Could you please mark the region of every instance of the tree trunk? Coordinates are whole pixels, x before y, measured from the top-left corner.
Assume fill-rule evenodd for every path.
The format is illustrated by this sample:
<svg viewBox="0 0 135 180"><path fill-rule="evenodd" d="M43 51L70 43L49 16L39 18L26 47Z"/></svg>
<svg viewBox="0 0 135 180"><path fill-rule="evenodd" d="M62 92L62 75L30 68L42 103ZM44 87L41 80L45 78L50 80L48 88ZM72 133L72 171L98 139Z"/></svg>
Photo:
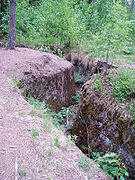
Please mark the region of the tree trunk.
<svg viewBox="0 0 135 180"><path fill-rule="evenodd" d="M131 7L130 16L130 20L131 20L133 12L134 6L134 0L132 0Z"/></svg>
<svg viewBox="0 0 135 180"><path fill-rule="evenodd" d="M9 22L9 26L8 35L8 39L7 48L10 49L14 49L16 44L16 0L10 0L10 7Z"/></svg>

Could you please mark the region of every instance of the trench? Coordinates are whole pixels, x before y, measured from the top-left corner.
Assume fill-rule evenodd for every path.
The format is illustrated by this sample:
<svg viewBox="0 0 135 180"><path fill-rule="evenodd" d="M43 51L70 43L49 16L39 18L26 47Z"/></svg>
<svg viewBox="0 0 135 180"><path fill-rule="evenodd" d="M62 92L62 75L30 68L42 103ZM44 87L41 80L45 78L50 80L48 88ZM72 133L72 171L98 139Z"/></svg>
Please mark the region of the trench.
<svg viewBox="0 0 135 180"><path fill-rule="evenodd" d="M74 122L79 106L82 85L87 81L88 81L90 77L89 76L90 73L89 70L84 70L82 66L76 65L74 71L74 75L76 90L76 95L72 97L72 100L70 106L61 108L61 111L57 112L58 113L52 112L52 115L53 119L57 120L59 124L59 125L66 135L71 135L74 139L76 144L81 150L84 154L91 158L90 154L89 153L89 146L91 146L87 143L88 137L89 136L81 138L78 140L77 138L78 134L73 133L73 126ZM108 149L104 149L104 151L102 152L103 149L98 147L94 149L94 152L98 153L101 149L101 153L105 154L106 153L110 151L111 152L115 152L120 154L121 160L122 161L125 163L128 170L128 172L130 175L130 177L123 177L128 180L132 180L135 179L135 175L134 171L135 167L135 159L126 149L121 146L114 144L114 142L106 136L105 136L103 132L101 132L99 140L101 144L107 144L105 145L109 146L109 151ZM88 136L87 131L87 130L85 126L84 125L83 129ZM135 136L135 130L133 129L132 128L132 132Z"/></svg>
<svg viewBox="0 0 135 180"><path fill-rule="evenodd" d="M75 135L72 130L72 127L67 126L67 120L70 125L74 124L75 116L76 118L77 111L79 107L79 102L81 94L81 90L82 86L85 82L89 80L90 77L89 76L90 72L88 71L84 71L83 67L77 66L75 68L75 76L76 92L76 96L73 97L72 100L71 106L70 106L66 108L68 112L67 113L65 119L60 123L62 127L62 129L65 133L66 134ZM129 177L125 176L124 179L130 180L134 180L135 178L135 159L125 147L115 144L110 138L105 135L103 131L101 131L100 138L101 143L105 144L108 148L109 145L109 151L105 149L103 149L105 150L100 152L100 148L99 147L95 148L93 154L96 154L101 153L103 155L109 152L109 153L113 152L119 154L120 160L123 164L124 165L126 165L127 170L129 174ZM76 144L79 148L86 156L91 158L94 159L95 157L91 154L90 153L90 149L88 141L88 136L85 138L80 138L78 141L76 135ZM132 130L132 135L133 133L135 138L135 130L133 127ZM84 129L87 133L87 129L85 126ZM61 110L58 114L62 112ZM71 110L71 115L70 113Z"/></svg>

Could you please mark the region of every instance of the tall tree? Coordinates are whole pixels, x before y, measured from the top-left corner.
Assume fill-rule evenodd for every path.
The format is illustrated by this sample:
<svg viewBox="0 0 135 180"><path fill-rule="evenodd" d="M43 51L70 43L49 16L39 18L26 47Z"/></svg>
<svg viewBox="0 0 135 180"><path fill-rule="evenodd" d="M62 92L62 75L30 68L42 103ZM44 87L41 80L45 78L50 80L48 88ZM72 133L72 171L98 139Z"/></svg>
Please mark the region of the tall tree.
<svg viewBox="0 0 135 180"><path fill-rule="evenodd" d="M9 21L9 26L8 35L8 39L7 48L12 49L14 49L16 44L16 0L10 0L10 6Z"/></svg>

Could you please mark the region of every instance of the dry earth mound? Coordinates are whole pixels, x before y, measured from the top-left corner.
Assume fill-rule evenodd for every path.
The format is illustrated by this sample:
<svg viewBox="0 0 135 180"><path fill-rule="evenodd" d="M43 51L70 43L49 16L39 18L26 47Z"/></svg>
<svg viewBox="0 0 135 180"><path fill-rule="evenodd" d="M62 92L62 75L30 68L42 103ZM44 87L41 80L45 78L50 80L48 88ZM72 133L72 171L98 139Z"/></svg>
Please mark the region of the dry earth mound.
<svg viewBox="0 0 135 180"><path fill-rule="evenodd" d="M67 140L61 131L58 130L53 127L50 120L50 117L46 116L43 116L40 112L36 110L25 101L17 87L16 88L15 80L20 78L23 74L24 67L25 67L31 62L36 64L38 59L40 59L48 54L33 50L29 49L22 48L18 48L14 51L0 49L0 179L3 180L7 179L8 180L20 179L24 180L31 179L39 179L45 180L49 179L68 180L82 180L86 179L97 180L104 180L109 179L102 170L97 167L91 160L90 162L89 171L85 172L78 165L78 160L84 156L80 150L75 146ZM38 68L40 67L40 63L38 63ZM41 69L43 70L42 64L41 62ZM40 75L35 74L36 77ZM39 72L37 69L35 72ZM28 65L28 69L30 66ZM37 137L36 139L33 137Z"/></svg>
<svg viewBox="0 0 135 180"><path fill-rule="evenodd" d="M75 93L74 73L72 64L58 57L48 53L45 54L37 58L35 58L31 61L27 62L22 66L24 67L20 67L20 71L22 72L22 76L19 79L19 81L18 86L26 97L31 96L40 101L44 101L51 109L57 112L60 111L61 107L69 106L71 102L71 97L76 94Z"/></svg>

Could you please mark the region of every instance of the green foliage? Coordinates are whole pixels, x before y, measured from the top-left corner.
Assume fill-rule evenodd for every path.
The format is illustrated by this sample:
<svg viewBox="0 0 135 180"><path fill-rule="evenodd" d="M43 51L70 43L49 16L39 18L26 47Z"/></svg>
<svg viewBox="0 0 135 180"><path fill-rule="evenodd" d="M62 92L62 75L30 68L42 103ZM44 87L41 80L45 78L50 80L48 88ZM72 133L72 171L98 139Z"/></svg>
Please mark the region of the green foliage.
<svg viewBox="0 0 135 180"><path fill-rule="evenodd" d="M93 153L93 158L96 163L98 163L105 172L107 174L113 179L118 178L116 179L124 180L126 175L127 177L128 175L128 173L125 166L121 161L119 155L115 153L106 153L105 155L101 155L101 153L97 152L99 153Z"/></svg>
<svg viewBox="0 0 135 180"><path fill-rule="evenodd" d="M96 74L96 78L93 85L93 89L96 90L98 90L101 94L103 91L103 87L102 82L103 84L102 79L100 74Z"/></svg>
<svg viewBox="0 0 135 180"><path fill-rule="evenodd" d="M88 171L90 168L90 159L87 157L82 157L78 160L78 164L83 170Z"/></svg>
<svg viewBox="0 0 135 180"><path fill-rule="evenodd" d="M38 129L32 129L31 132L33 139L37 140L40 134L40 130Z"/></svg>
<svg viewBox="0 0 135 180"><path fill-rule="evenodd" d="M54 151L53 148L50 148L49 151L49 155L52 156L54 155Z"/></svg>
<svg viewBox="0 0 135 180"><path fill-rule="evenodd" d="M72 113L71 112L71 107L67 108L66 107L62 107L60 111L58 113L52 112L51 111L51 115L53 118L54 125L58 127L59 126L64 122L68 115L69 117Z"/></svg>
<svg viewBox="0 0 135 180"><path fill-rule="evenodd" d="M82 152L88 152L88 147L83 145L81 145L80 150L81 148Z"/></svg>
<svg viewBox="0 0 135 180"><path fill-rule="evenodd" d="M51 112L46 106L44 102L39 102L39 100L37 99L35 99L31 96L29 96L28 101L31 105L33 105L35 109L37 109L41 112L43 112L41 113L45 115L49 114L52 118L52 121L54 125L58 128L60 128L61 124L64 120L65 117L66 119L67 111L67 110L64 106L59 113ZM35 115L36 112L33 110L31 111L32 115Z"/></svg>
<svg viewBox="0 0 135 180"><path fill-rule="evenodd" d="M25 166L20 167L18 169L18 173L21 178L24 177L28 176L27 175L27 171Z"/></svg>
<svg viewBox="0 0 135 180"><path fill-rule="evenodd" d="M20 1L22 0L17 0L16 24L17 29L17 43L21 43L33 46L42 46L44 47L51 44L58 44L70 46L74 46L78 44L81 39L82 39L85 32L85 25L81 22L79 21L81 14L80 8L76 5L76 1L72 0L72 1L67 0L55 1L41 0L40 3L35 4L37 5L31 5L28 0ZM9 7L6 12L3 16L2 21L2 33L4 34L8 32Z"/></svg>
<svg viewBox="0 0 135 180"><path fill-rule="evenodd" d="M77 140L77 136L75 135L68 135L67 143L71 143L75 144Z"/></svg>
<svg viewBox="0 0 135 180"><path fill-rule="evenodd" d="M83 76L76 72L74 72L74 77L75 83L82 83L83 81Z"/></svg>
<svg viewBox="0 0 135 180"><path fill-rule="evenodd" d="M9 14L7 13L3 14L5 13L1 13L2 15L2 23L0 25L0 34L1 36L7 34L8 32L8 28L7 23L8 25Z"/></svg>
<svg viewBox="0 0 135 180"><path fill-rule="evenodd" d="M60 147L60 143L58 137L54 138L54 139L52 143L54 147L58 147L59 148Z"/></svg>
<svg viewBox="0 0 135 180"><path fill-rule="evenodd" d="M77 92L75 96L72 96L72 102L70 103L75 104L77 104L75 103L79 104L81 96L80 92Z"/></svg>
<svg viewBox="0 0 135 180"><path fill-rule="evenodd" d="M122 51L126 46L128 41L129 35L129 26L130 22L128 20L128 16L126 11L126 7L122 6L122 5L119 0L118 2L112 4L112 6L108 7L109 3L107 6L109 11L107 13L101 27L100 26L100 31L97 32L92 35L91 38L90 42L89 42L85 45L90 49L92 54L96 57L100 57L103 59L107 60L116 55L114 54L116 54ZM101 16L104 17L104 15Z"/></svg>
<svg viewBox="0 0 135 180"><path fill-rule="evenodd" d="M115 61L118 62L126 62L128 64L133 64L131 63L135 62L135 55L131 55L127 54L128 55L122 54L118 55L117 54Z"/></svg>
<svg viewBox="0 0 135 180"><path fill-rule="evenodd" d="M134 125L135 125L135 102L134 100L132 104L131 102L130 109L132 113L132 117Z"/></svg>
<svg viewBox="0 0 135 180"><path fill-rule="evenodd" d="M35 109L37 109L43 112L43 111L46 112L47 110L47 108L44 102L41 102L37 99L35 99L31 96L29 96L28 100L29 104L33 105Z"/></svg>
<svg viewBox="0 0 135 180"><path fill-rule="evenodd" d="M69 121L68 121L66 125L67 130L70 131L73 129L73 122Z"/></svg>
<svg viewBox="0 0 135 180"><path fill-rule="evenodd" d="M85 0L86 1L82 2L82 11L84 15L84 20L86 24L88 30L89 30L89 28L93 35L94 34L100 32L102 27L106 24L107 16L109 14L114 3L114 1L112 0L97 0L91 3L89 3Z"/></svg>
<svg viewBox="0 0 135 180"><path fill-rule="evenodd" d="M120 0L116 1L112 0L97 0L93 1L81 0L64 0L54 1L42 0L38 1L26 0L17 0L16 27L17 40L17 44L29 45L33 47L39 47L43 50L50 45L56 44L69 47L77 47L77 45L82 45L83 50L91 53L95 57L99 57L107 60L113 57L118 53L121 53L122 51L127 54L133 54L135 51L135 17L133 14L132 20L129 21L130 12L126 9L126 5ZM6 9L2 13L2 22L0 26L0 35L7 35L8 31L9 9L9 0L7 5L5 5ZM63 56L62 52L60 51L57 53L61 56Z"/></svg>
<svg viewBox="0 0 135 180"><path fill-rule="evenodd" d="M116 78L115 77L113 81L113 85L112 89L114 97L120 101L122 101L126 99L131 98L132 95L135 94L135 71L133 70L126 70L122 69L119 73L117 77Z"/></svg>
<svg viewBox="0 0 135 180"><path fill-rule="evenodd" d="M59 113L57 113L52 117L59 119L60 123L61 122L67 117L67 108L66 107L62 107Z"/></svg>

